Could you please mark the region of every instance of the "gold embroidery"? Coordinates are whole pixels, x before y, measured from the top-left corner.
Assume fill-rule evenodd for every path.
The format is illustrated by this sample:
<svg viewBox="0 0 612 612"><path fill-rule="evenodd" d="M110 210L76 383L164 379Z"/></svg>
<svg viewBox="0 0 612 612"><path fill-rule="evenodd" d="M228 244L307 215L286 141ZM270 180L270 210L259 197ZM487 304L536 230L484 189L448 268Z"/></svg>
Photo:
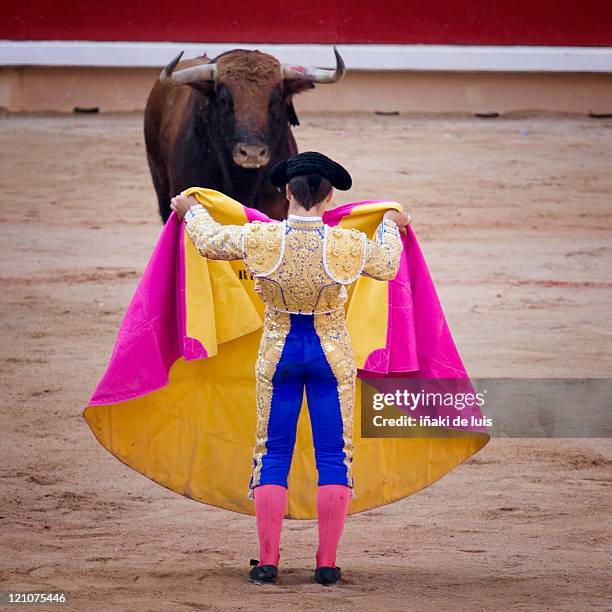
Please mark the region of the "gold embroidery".
<svg viewBox="0 0 612 612"><path fill-rule="evenodd" d="M245 262L251 273L256 274L267 274L278 264L282 255L284 238L284 223L266 222L255 221L246 225L244 241L244 256Z"/></svg>
<svg viewBox="0 0 612 612"><path fill-rule="evenodd" d="M356 280L361 271L364 261L364 234L357 229L346 229L338 227L327 227L326 234L324 260L328 273L336 282L348 284Z"/></svg>
<svg viewBox="0 0 612 612"><path fill-rule="evenodd" d="M352 283L360 273L381 280L393 279L399 267L402 245L397 226L387 219L378 226L375 240L366 239L358 230L324 226L323 221L287 221L279 223L255 221L244 226L218 224L205 209L202 213L186 224L186 231L202 255L214 259L239 259L243 257L250 272L257 275L254 288L266 304L278 311L309 313L321 313L341 308L347 298L346 285Z"/></svg>
<svg viewBox="0 0 612 612"><path fill-rule="evenodd" d="M200 210L196 217L185 222L185 230L202 256L217 260L237 260L242 258L242 242L244 226L221 224L214 220L206 208Z"/></svg>
<svg viewBox="0 0 612 612"><path fill-rule="evenodd" d="M298 313L320 313L338 309L344 304L347 298L347 289L328 274L323 256L323 241L325 226L322 221L297 221L289 219L286 223L285 230L284 247L278 267L256 278L254 288L266 304L278 311ZM346 245L348 256L356 261L361 262L363 251L361 245L361 232L336 228L330 228L338 231L341 236L350 235L355 236ZM251 258L256 250L261 250L261 242L257 244L248 239L245 243L245 253L247 258ZM339 253L345 250L344 245L337 244L333 251ZM348 272L353 275L356 265L352 260ZM346 258L339 258L346 263Z"/></svg>
<svg viewBox="0 0 612 612"><path fill-rule="evenodd" d="M285 313L273 313L266 309L263 326L261 340L255 367L256 377L256 392L257 410L256 439L253 454L254 465L247 498L253 499L252 489L259 484L261 473L263 456L267 453L266 447L268 427L272 403L273 387L272 380L282 353L286 338L290 329L290 315Z"/></svg>
<svg viewBox="0 0 612 612"><path fill-rule="evenodd" d="M283 310L294 312L311 312L316 309L318 296L321 287L330 282L326 276L321 257L322 239L320 231L316 229L302 229L291 224L288 228L285 241L285 251L282 264L275 273L269 276L268 281L261 279L262 284L266 282L275 282L283 289L275 294L280 299L271 305Z"/></svg>
<svg viewBox="0 0 612 612"><path fill-rule="evenodd" d="M347 470L347 483L351 488L351 497L354 496L354 482L352 472L353 450L353 429L356 375L357 371L349 335L346 325L343 310L338 310L331 313L320 314L314 315L314 323L322 348L338 384L338 395L342 420L344 445L343 450L345 456L344 460Z"/></svg>
<svg viewBox="0 0 612 612"><path fill-rule="evenodd" d="M377 228L375 240L367 240L366 245L366 255L365 262L362 273L367 276L380 280L390 280L395 277L399 269L401 253L403 248L398 227L392 220L383 220Z"/></svg>

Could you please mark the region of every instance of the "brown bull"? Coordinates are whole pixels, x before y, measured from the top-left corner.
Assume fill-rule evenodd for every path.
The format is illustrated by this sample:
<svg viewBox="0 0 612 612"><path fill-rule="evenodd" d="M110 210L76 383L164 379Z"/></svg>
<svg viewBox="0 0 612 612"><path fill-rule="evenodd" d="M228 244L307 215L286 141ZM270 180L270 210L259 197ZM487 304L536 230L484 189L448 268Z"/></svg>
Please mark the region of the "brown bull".
<svg viewBox="0 0 612 612"><path fill-rule="evenodd" d="M298 151L290 126L299 125L292 101L293 95L314 87L316 83L333 83L342 78L345 70L342 58L334 47L337 67L333 70L280 64L276 58L262 52L237 49L210 59L205 56L179 62L182 52L165 67L150 93L146 106L144 128L148 160L158 199L160 215L165 223L170 214L170 198L189 186L203 186L221 191L246 205L257 208L273 218L285 218L288 204L283 192L271 185L268 176L273 164Z"/></svg>

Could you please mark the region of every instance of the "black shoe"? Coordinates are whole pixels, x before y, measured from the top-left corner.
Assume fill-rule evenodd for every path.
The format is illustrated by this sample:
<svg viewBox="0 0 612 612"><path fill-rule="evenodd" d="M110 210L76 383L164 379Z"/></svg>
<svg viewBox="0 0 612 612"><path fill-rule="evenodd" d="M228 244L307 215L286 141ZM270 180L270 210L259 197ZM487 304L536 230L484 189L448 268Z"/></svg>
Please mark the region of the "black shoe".
<svg viewBox="0 0 612 612"><path fill-rule="evenodd" d="M336 583L341 577L341 568L337 567L320 567L315 570L315 579L317 583L324 585L331 585Z"/></svg>
<svg viewBox="0 0 612 612"><path fill-rule="evenodd" d="M258 585L269 584L275 584L278 574L278 570L276 566L272 565L263 565L261 566L257 565L260 561L251 558L250 565L254 566L249 573L249 580Z"/></svg>

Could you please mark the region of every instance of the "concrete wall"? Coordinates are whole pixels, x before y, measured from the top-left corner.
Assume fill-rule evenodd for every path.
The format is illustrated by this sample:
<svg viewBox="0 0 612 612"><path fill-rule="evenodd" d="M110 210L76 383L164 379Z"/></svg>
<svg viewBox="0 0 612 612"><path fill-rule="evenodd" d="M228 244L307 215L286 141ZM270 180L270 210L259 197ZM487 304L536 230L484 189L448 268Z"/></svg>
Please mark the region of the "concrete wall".
<svg viewBox="0 0 612 612"><path fill-rule="evenodd" d="M296 100L296 109L305 111L428 112L432 113L461 112L467 113L533 111L579 113L612 113L612 73L556 73L429 71L363 71L350 71L340 83L331 85L318 85L316 90L299 95ZM0 68L0 107L12 112L39 112L43 111L72 112L75 107L98 107L100 112L137 111L144 109L149 90L159 73L159 68L125 68L47 67L26 66Z"/></svg>

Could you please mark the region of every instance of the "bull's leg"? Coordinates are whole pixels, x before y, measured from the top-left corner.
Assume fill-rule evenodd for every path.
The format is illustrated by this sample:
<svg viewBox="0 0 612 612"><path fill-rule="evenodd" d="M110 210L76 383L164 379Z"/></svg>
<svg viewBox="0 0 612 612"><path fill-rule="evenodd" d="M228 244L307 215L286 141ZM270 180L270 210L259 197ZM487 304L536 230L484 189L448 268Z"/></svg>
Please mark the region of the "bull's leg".
<svg viewBox="0 0 612 612"><path fill-rule="evenodd" d="M170 198L168 195L162 196L158 194L158 206L160 215L162 220L165 225L171 213L170 204Z"/></svg>
<svg viewBox="0 0 612 612"><path fill-rule="evenodd" d="M148 161L154 187L157 195L159 212L161 219L165 224L171 214L170 203L171 196L170 195L168 176L164 166L149 155L148 157Z"/></svg>

